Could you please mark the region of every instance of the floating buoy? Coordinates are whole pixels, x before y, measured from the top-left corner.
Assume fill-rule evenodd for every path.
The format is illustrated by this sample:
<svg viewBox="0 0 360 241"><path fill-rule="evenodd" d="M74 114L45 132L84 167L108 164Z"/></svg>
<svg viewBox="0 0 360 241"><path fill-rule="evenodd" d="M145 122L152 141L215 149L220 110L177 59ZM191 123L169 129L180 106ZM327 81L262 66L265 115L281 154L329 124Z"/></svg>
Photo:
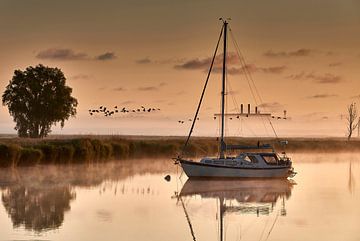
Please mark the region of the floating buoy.
<svg viewBox="0 0 360 241"><path fill-rule="evenodd" d="M169 175L167 175L163 178L168 182L171 180L171 176Z"/></svg>

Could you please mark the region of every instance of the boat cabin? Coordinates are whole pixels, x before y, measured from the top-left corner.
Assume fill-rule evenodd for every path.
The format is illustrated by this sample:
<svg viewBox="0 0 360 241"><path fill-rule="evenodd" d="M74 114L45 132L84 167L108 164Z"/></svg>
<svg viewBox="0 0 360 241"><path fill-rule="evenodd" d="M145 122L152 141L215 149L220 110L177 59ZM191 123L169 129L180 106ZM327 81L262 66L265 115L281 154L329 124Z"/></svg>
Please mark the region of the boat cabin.
<svg viewBox="0 0 360 241"><path fill-rule="evenodd" d="M235 167L239 166L244 167L255 167L278 166L283 166L288 164L288 158L284 157L280 157L275 153L271 153L268 152L264 153L242 153L239 155L235 157L227 157L223 159L217 158L211 158L207 157L202 159L200 162L206 164L211 165L228 166Z"/></svg>

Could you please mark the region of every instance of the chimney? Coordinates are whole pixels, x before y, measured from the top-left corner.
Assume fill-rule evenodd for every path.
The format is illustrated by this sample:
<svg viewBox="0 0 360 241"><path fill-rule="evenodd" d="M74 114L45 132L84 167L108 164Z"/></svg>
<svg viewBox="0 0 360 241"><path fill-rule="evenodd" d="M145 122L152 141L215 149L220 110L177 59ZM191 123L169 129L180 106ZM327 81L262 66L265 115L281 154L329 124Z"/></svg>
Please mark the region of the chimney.
<svg viewBox="0 0 360 241"><path fill-rule="evenodd" d="M258 114L258 107L256 105L255 110L255 114Z"/></svg>
<svg viewBox="0 0 360 241"><path fill-rule="evenodd" d="M243 104L241 104L241 114L243 114Z"/></svg>
<svg viewBox="0 0 360 241"><path fill-rule="evenodd" d="M248 104L248 114L250 114L250 104Z"/></svg>

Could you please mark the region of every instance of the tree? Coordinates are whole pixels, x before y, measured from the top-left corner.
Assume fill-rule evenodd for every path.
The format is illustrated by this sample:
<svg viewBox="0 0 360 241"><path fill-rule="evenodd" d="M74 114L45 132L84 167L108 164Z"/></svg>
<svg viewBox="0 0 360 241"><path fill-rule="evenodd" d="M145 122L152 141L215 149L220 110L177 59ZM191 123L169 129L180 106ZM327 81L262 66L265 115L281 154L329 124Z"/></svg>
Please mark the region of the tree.
<svg viewBox="0 0 360 241"><path fill-rule="evenodd" d="M357 104L353 103L348 106L348 114L346 118L347 122L347 136L349 141L351 137L353 133L353 132L357 127L359 123L357 122L356 124L355 122L357 118L357 110L356 105Z"/></svg>
<svg viewBox="0 0 360 241"><path fill-rule="evenodd" d="M24 137L39 138L47 136L51 131L51 126L59 122L63 129L65 120L72 116L76 115L77 100L71 96L72 89L65 84L66 79L62 71L57 68L51 68L40 64L35 67L29 66L25 71L17 70L14 71L14 76L7 86L2 96L2 103L7 106L11 115L16 123L15 129L20 137Z"/></svg>

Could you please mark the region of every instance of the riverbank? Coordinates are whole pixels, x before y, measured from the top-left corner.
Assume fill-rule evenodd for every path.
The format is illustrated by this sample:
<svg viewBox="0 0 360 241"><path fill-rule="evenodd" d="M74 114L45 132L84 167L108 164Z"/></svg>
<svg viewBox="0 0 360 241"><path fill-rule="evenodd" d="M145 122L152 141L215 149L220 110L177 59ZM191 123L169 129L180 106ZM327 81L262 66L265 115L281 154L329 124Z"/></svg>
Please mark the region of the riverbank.
<svg viewBox="0 0 360 241"><path fill-rule="evenodd" d="M169 159L178 155L182 148L185 137L161 137L139 136L53 136L45 139L27 139L11 137L4 137L0 138L0 167L5 167L28 166L39 164L59 164L82 163L104 162L108 160L121 160L133 158L149 158L160 157ZM285 150L291 152L360 152L360 140L355 139L348 141L344 138L288 138L288 144ZM218 150L218 140L213 137L193 137L187 150L187 155L194 157L198 157L206 155L214 155ZM257 145L258 141L262 144L269 143L275 147L277 151L283 151L284 147L280 145L277 140L268 138L227 138L227 144L252 145Z"/></svg>

